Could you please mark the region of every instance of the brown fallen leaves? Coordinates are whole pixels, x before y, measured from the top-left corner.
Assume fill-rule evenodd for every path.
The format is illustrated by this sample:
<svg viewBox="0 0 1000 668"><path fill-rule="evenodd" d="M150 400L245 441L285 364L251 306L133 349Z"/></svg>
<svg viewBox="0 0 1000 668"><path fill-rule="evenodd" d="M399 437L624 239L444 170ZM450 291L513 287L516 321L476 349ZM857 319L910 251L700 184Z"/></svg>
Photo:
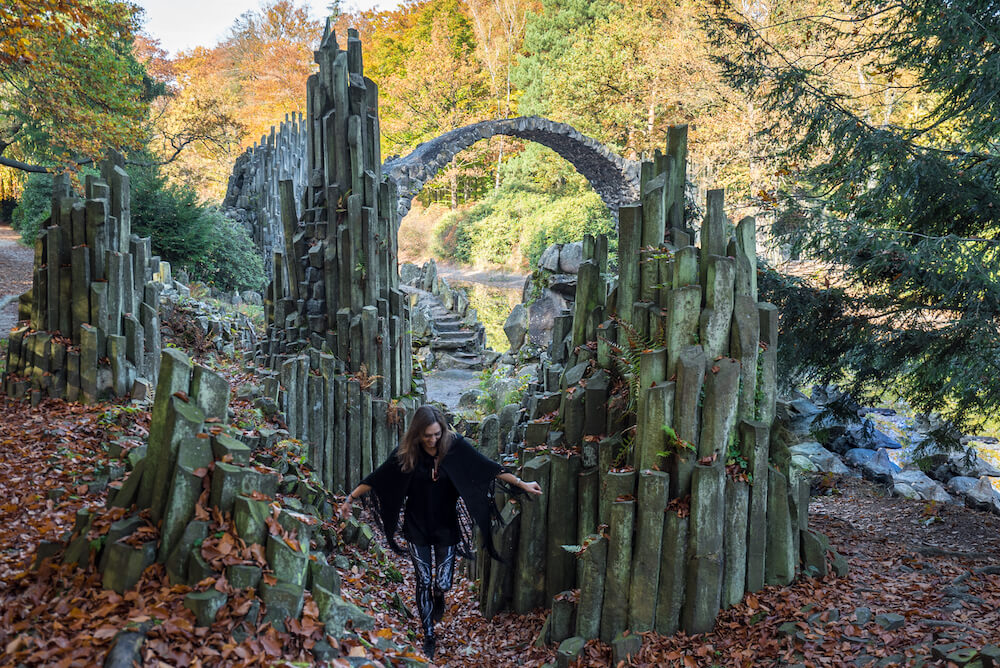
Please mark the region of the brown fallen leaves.
<svg viewBox="0 0 1000 668"><path fill-rule="evenodd" d="M95 470L107 459L102 443L117 437L141 439L149 414L119 415L115 421L101 420L109 406L84 407L46 401L37 410L0 398L0 665L100 665L119 630L150 624L143 656L145 665L275 665L285 661L311 661L311 649L323 636L315 603L307 598L302 619L289 623L286 634L264 625L245 643L233 643L231 630L254 605L250 593L234 591L224 577L198 584L228 593L229 599L212 628L198 628L182 601L190 587L170 586L161 565L150 567L135 590L121 595L102 589L95 568L83 570L50 562L35 572L29 569L35 548L41 540L56 540L72 526L77 509L91 506L97 515L90 537L97 540L112 522L126 514L122 509L104 510L104 495L90 492ZM814 498L812 527L829 534L832 546L850 559L852 570L846 578L803 579L786 588L768 587L720 614L715 631L700 636L643 634L643 647L634 665L699 667L788 665L850 666L862 651L879 658L899 655L904 666L939 642L961 637L979 646L1000 641L1000 576L985 567L1000 565L1000 518L949 506L936 509L938 521L926 523L925 504L877 497L878 490L864 483L837 482L843 495ZM521 616L503 612L489 621L480 616L474 585L461 575L449 595L445 620L438 625L438 665L486 668L521 665L536 666L555 659L555 647L531 647L544 619L543 610ZM378 649L387 638L400 647L419 640L418 623L399 608L398 601L415 611L410 561L392 554L380 561L371 552L353 557L364 567L341 571L344 597L371 613L377 629L334 645L343 656L361 656L397 664L407 655ZM213 531L202 546L202 555L220 571L229 563L266 564L262 548L244 546L223 517L206 511L204 498L198 516L213 523ZM907 619L902 628L889 633L873 622L857 623L853 611L866 606L874 614L897 612ZM609 666L612 660L609 646L593 640L585 647L579 666ZM156 528L147 523L138 534L145 540L155 537ZM683 501L667 509L683 515L689 510ZM790 622L798 638L778 631ZM279 527L269 527L280 537L295 540ZM49 491L61 488L67 493L50 500ZM928 557L913 546L932 546ZM962 598L945 595L960 586ZM343 658L331 665L349 665Z"/></svg>

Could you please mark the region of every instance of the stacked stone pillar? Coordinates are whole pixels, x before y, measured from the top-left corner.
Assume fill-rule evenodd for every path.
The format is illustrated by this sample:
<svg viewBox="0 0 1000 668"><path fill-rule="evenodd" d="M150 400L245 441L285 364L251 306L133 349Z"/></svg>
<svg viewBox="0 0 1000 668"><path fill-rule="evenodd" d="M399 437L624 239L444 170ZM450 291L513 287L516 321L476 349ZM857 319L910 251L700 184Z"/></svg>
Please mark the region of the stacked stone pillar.
<svg viewBox="0 0 1000 668"><path fill-rule="evenodd" d="M548 362L543 364L528 404L531 416L523 443L524 478L540 482L550 511L529 502L520 511L520 531L500 535L502 551L517 554L508 601L517 612L544 605L554 607L548 641L567 642L564 632L555 632L567 601L577 601L575 636L625 643L629 632L710 632L719 611L768 584L788 584L802 570L825 572L825 549L800 550L800 545L825 545L807 526L808 487L769 457L770 429L774 416L778 313L773 305L758 302L754 220L748 217L734 226L725 217L723 190L709 191L704 219L697 233L684 218L686 126L670 128L666 152L643 164L640 203L619 210L619 271L617 281L602 279L607 244L602 239L586 239L574 311L557 320ZM482 597L495 612L505 579L491 572ZM579 568L567 568L553 541L578 558ZM629 397L608 398L614 383L629 385ZM548 413L557 404L561 431L555 431ZM564 511L568 497L576 502L572 517ZM578 466L557 465L568 453Z"/></svg>
<svg viewBox="0 0 1000 668"><path fill-rule="evenodd" d="M308 78L305 151L307 182L301 193L294 178L279 179L276 185L281 233L272 253L273 277L264 303L269 328L259 354L259 364L271 371L265 389L286 412L290 435L309 444L310 464L329 489L348 490L395 448L395 429L389 426L390 418L415 407L417 398L402 398L412 392L412 362L407 299L399 287L396 253L397 206L394 186L381 174L377 86L363 75L360 41L356 31L348 31L347 50L341 50L328 26L315 57L320 71Z"/></svg>
<svg viewBox="0 0 1000 668"><path fill-rule="evenodd" d="M21 298L22 325L11 331L3 387L9 396L30 398L35 404L45 396L89 403L130 393L136 379L150 385L156 381L160 347L158 304L159 290L154 273L160 270L158 258L151 258L150 239L131 234L129 178L119 157L102 162L100 177L86 176L84 198L71 195L67 177L55 176L51 212L36 241L32 288Z"/></svg>

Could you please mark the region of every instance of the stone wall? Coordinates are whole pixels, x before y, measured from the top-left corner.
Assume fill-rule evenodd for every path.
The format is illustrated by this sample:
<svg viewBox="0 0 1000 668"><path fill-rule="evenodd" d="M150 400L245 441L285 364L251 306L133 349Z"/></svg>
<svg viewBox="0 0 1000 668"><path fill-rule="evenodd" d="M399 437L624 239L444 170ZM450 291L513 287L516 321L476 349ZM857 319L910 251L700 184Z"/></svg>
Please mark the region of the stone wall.
<svg viewBox="0 0 1000 668"><path fill-rule="evenodd" d="M294 201L299 211L308 184L309 168L306 151L309 139L308 128L301 114L287 115L284 122L271 128L270 134L261 137L260 142L249 149L236 160L228 183L223 209L227 215L243 225L264 259L266 272L271 276L273 251L282 248L284 243L279 186L281 180L290 180L293 185Z"/></svg>
<svg viewBox="0 0 1000 668"><path fill-rule="evenodd" d="M13 397L29 396L35 404L44 396L88 403L129 393L137 381L149 387L157 377L160 348L158 305L161 275L169 276L169 265L151 256L150 239L131 234L129 178L120 158L101 163L101 177L87 176L84 199L71 194L67 177L55 176L51 214L36 241L32 289L21 298L21 319L30 322L11 331L2 386Z"/></svg>

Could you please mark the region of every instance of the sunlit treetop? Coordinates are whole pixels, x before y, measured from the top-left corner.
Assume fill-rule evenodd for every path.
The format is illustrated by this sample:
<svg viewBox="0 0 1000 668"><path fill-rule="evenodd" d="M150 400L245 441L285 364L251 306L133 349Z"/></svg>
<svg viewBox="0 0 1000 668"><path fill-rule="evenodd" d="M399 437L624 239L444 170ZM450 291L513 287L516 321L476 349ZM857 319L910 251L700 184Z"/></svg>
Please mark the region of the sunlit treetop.
<svg viewBox="0 0 1000 668"><path fill-rule="evenodd" d="M0 163L23 169L71 165L100 156L108 147L126 151L142 144L149 100L157 87L133 56L132 45L142 11L131 3L114 0L86 0L71 2L64 0L17 0L0 4Z"/></svg>

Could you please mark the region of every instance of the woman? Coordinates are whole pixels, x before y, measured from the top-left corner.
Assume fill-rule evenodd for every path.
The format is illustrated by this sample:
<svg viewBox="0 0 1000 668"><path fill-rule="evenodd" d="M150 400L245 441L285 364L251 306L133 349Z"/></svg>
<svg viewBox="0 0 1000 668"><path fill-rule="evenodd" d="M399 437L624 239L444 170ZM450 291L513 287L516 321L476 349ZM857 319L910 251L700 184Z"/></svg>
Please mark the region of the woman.
<svg viewBox="0 0 1000 668"><path fill-rule="evenodd" d="M498 558L491 539L491 517L497 513L492 494L494 481L498 479L514 489L537 495L543 493L537 482L524 482L475 450L465 439L449 429L442 411L432 406L426 405L418 408L400 444L380 467L362 481L348 496L341 510L343 514L349 513L353 500L364 496L394 552L404 553L396 541L399 512L403 510L403 532L416 577L416 595L424 636L423 650L432 659L436 645L433 625L443 617L445 592L451 587L456 553L472 557L468 522L459 523L458 499L462 498L469 515L483 533L486 548L494 558Z"/></svg>

